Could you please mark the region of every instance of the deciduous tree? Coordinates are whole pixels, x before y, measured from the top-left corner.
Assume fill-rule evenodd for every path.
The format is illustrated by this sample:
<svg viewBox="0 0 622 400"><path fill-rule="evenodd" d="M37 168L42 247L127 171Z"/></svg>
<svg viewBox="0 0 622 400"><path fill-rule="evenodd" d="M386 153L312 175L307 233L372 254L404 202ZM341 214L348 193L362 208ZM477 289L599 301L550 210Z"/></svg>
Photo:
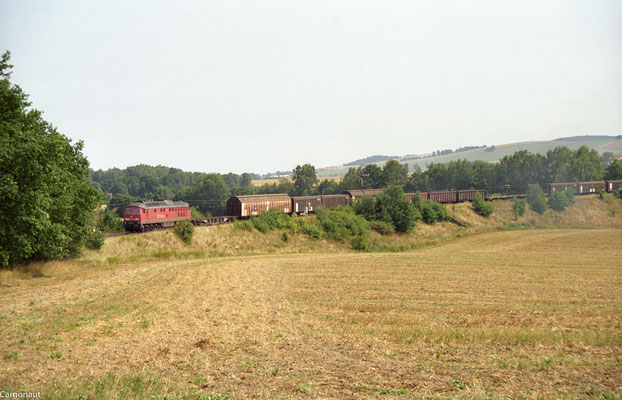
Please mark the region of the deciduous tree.
<svg viewBox="0 0 622 400"><path fill-rule="evenodd" d="M101 201L101 193L86 181L89 176L88 161L82 153L83 142L72 144L70 139L60 133L49 123L44 120L40 111L31 108L26 95L20 87L10 82L10 55L7 51L0 60L0 200L0 266L11 266L32 259L57 259L77 255L90 234L93 211Z"/></svg>
<svg viewBox="0 0 622 400"><path fill-rule="evenodd" d="M301 196L310 195L315 192L315 186L318 182L316 171L314 166L310 164L305 164L301 166L299 164L293 171L293 191L295 195Z"/></svg>

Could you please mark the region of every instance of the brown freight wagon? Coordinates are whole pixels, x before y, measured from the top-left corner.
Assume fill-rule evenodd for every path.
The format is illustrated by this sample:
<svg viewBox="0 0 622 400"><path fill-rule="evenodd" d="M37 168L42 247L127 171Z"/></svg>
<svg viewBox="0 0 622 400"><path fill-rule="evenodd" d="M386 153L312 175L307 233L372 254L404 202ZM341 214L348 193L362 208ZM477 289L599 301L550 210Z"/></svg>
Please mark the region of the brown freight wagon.
<svg viewBox="0 0 622 400"><path fill-rule="evenodd" d="M622 188L622 180L609 180L611 181L606 181L606 191L610 193L616 191L621 188Z"/></svg>
<svg viewBox="0 0 622 400"><path fill-rule="evenodd" d="M364 191L360 190L346 190L345 193L349 195L351 199L361 199L363 196L368 197L366 196L374 197L383 192L385 190L383 189L365 189Z"/></svg>
<svg viewBox="0 0 622 400"><path fill-rule="evenodd" d="M255 195L233 196L230 197L227 202L227 216L248 217L260 214L269 210L270 209L275 208L284 213L291 213L291 198L286 194L268 194L266 195Z"/></svg>
<svg viewBox="0 0 622 400"><path fill-rule="evenodd" d="M606 190L606 183L603 181L593 181L589 182L577 182L577 190L578 194L598 193L598 192Z"/></svg>
<svg viewBox="0 0 622 400"><path fill-rule="evenodd" d="M564 182L560 183L549 183L544 185L545 193L549 196L551 192L556 191L560 192L571 191L575 194L579 194L578 191L578 187L576 182Z"/></svg>
<svg viewBox="0 0 622 400"><path fill-rule="evenodd" d="M453 203L457 202L457 192L455 191L438 191L436 192L430 192L429 195L429 199L438 203Z"/></svg>
<svg viewBox="0 0 622 400"><path fill-rule="evenodd" d="M473 201L476 195L476 194L480 194L483 198L485 195L485 191L483 190L461 190L457 192L457 202Z"/></svg>
<svg viewBox="0 0 622 400"><path fill-rule="evenodd" d="M322 205L326 208L334 208L340 206L345 206L349 205L350 197L346 194L337 194L333 195L321 195Z"/></svg>
<svg viewBox="0 0 622 400"><path fill-rule="evenodd" d="M321 196L299 196L291 198L291 208L292 212L300 214L301 213L306 213L315 211L316 208L322 204Z"/></svg>
<svg viewBox="0 0 622 400"><path fill-rule="evenodd" d="M420 197L422 199L428 199L429 197L429 193L427 192L420 193L418 192L416 193L405 193L405 197L410 201L412 202L415 198L418 193Z"/></svg>

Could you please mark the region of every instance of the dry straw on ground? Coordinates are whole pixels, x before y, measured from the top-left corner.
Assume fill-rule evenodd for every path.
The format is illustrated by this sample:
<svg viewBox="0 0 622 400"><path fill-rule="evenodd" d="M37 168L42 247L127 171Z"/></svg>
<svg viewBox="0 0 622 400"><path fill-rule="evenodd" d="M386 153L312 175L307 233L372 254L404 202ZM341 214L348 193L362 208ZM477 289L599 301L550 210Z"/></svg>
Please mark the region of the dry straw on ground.
<svg viewBox="0 0 622 400"><path fill-rule="evenodd" d="M327 242L327 253L296 253L310 244L298 237L277 249L278 236L254 234L225 227L204 229L193 246L187 247L164 232L115 238L107 243L102 253L90 253L78 261L37 264L26 274L13 273L0 292L0 320L3 334L0 338L0 389L43 391L48 398L156 398L222 394L235 398L490 398L549 398L554 397L597 398L622 394L622 258L620 229L511 230L465 237L437 246L401 253L353 253ZM398 239L429 238L440 241L455 232L447 225L438 225ZM477 231L478 218L459 205L452 213L463 218ZM168 259L157 258L153 252L196 252L202 250L206 253ZM263 255L252 253L264 245L275 249ZM228 241L234 235L241 235L238 245ZM233 256L209 255L214 249Z"/></svg>

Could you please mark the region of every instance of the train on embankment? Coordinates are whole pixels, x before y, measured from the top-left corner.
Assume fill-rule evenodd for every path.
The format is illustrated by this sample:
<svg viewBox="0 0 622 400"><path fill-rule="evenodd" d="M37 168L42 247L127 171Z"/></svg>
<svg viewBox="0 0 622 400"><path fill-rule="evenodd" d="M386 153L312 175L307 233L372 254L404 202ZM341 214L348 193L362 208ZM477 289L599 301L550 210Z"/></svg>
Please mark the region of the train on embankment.
<svg viewBox="0 0 622 400"><path fill-rule="evenodd" d="M341 194L306 196L290 196L286 194L244 195L230 197L226 204L226 216L222 216L206 218L192 218L189 204L185 202L168 200L160 201L135 202L126 206L123 217L123 225L126 231L142 232L175 226L178 221L187 220L197 226L206 225L218 225L256 216L271 209L276 209L280 212L302 214L313 213L318 207L331 208L350 205L353 201L358 200L366 196L375 197L385 189L366 189L364 190L348 190ZM577 195L604 192L613 192L622 188L622 180L612 180L608 181L576 182L549 183L542 185L546 195L554 191L571 191ZM489 200L496 199L518 197L524 197L525 193L507 195L487 196L485 190L459 190L419 192L419 197L444 204L472 201L478 193ZM412 201L418 193L405 193L406 198Z"/></svg>

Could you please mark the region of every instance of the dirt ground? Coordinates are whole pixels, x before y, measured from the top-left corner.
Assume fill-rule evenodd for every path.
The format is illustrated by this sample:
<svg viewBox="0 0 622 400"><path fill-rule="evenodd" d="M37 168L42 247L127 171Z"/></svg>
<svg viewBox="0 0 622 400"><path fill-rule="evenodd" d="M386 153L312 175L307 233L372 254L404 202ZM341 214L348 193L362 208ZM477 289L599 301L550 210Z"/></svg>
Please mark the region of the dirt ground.
<svg viewBox="0 0 622 400"><path fill-rule="evenodd" d="M285 254L123 263L59 269L3 287L0 293L0 352L0 390L42 391L46 398L276 398L509 398L618 398L622 393L622 231L605 229L503 231L463 238L449 244L401 253Z"/></svg>

